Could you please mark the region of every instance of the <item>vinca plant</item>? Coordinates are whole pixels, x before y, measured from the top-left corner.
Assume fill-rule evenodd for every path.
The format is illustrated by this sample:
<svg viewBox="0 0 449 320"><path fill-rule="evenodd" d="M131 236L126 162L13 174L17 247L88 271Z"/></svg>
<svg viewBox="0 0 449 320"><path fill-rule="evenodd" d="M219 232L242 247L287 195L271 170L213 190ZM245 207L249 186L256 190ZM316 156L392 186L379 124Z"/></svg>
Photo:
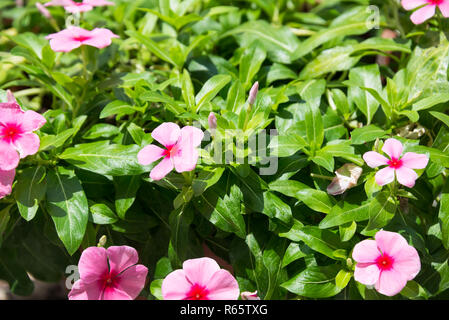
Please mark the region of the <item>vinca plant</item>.
<svg viewBox="0 0 449 320"><path fill-rule="evenodd" d="M176 300L449 299L449 0L8 0L0 0L0 279L8 282L11 293L25 297L33 294L35 280L65 284L67 300Z"/></svg>

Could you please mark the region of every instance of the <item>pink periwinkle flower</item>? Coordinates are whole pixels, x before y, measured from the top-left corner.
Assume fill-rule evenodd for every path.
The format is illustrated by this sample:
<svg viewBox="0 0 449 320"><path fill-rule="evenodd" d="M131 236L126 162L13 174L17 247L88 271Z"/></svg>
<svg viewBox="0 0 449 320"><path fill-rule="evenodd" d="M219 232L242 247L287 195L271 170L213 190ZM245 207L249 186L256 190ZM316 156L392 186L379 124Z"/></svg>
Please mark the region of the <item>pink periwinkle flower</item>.
<svg viewBox="0 0 449 320"><path fill-rule="evenodd" d="M112 41L112 38L119 38L119 36L115 34L108 29L102 28L96 28L91 31L78 27L72 26L66 29L56 33L48 35L45 39L50 40L50 45L53 51L58 52L69 52L83 45L87 45L99 48L101 49L110 45Z"/></svg>
<svg viewBox="0 0 449 320"><path fill-rule="evenodd" d="M72 13L78 13L90 11L94 8L94 7L116 5L112 2L111 2L103 0L84 0L81 2L77 2L70 0L53 0L45 4L45 6L63 6L66 11Z"/></svg>
<svg viewBox="0 0 449 320"><path fill-rule="evenodd" d="M380 293L389 296L393 296L399 293L406 285L407 281L411 280L419 273L421 266L419 256L415 248L409 245L406 240L400 234L381 230L375 234L375 240L366 240L362 241L355 246L352 255L353 259L357 262L355 269L354 276L355 280L363 284L370 286L374 285L376 290Z"/></svg>
<svg viewBox="0 0 449 320"><path fill-rule="evenodd" d="M37 112L29 110L24 112L15 99L11 91L7 90L8 101L4 103L0 103L0 170L5 171L9 171L14 169L18 166L20 158L25 158L26 156L35 154L39 150L40 144L40 139L33 131L40 129L46 122L45 118Z"/></svg>
<svg viewBox="0 0 449 320"><path fill-rule="evenodd" d="M194 170L198 161L199 155L197 148L201 143L204 133L198 128L191 126L186 126L181 129L176 123L168 122L158 126L151 134L153 138L165 147L164 149L152 144L145 146L138 154L138 162L143 165L148 165L162 158L158 165L155 166L150 173L150 178L154 180L159 180L163 178L175 168L178 173Z"/></svg>
<svg viewBox="0 0 449 320"><path fill-rule="evenodd" d="M239 287L236 280L229 271L220 268L216 261L210 258L187 259L183 264L183 269L179 269L172 272L163 280L162 287L162 293L164 300L237 300L239 296Z"/></svg>
<svg viewBox="0 0 449 320"><path fill-rule="evenodd" d="M391 138L386 140L381 150L391 158L389 159L378 153L373 151L366 152L363 156L363 158L369 167L374 168L383 165L388 165L376 173L375 178L376 183L381 186L391 183L395 179L395 174L399 183L407 187L411 188L415 185L415 181L418 177L417 173L412 169L422 169L426 167L429 159L426 154L419 154L412 152L408 152L401 158L403 147L401 142L395 139Z"/></svg>
<svg viewBox="0 0 449 320"><path fill-rule="evenodd" d="M6 171L0 170L0 199L1 199L10 194L11 194L12 190L12 185L14 180L15 174L15 169L11 169L13 170L8 170Z"/></svg>
<svg viewBox="0 0 449 320"><path fill-rule="evenodd" d="M74 284L68 296L69 300L133 300L138 296L144 287L148 269L144 265L138 264L138 253L134 248L127 246L112 246L107 249L100 247L90 247L84 250L81 255L78 266L80 277Z"/></svg>
<svg viewBox="0 0 449 320"><path fill-rule="evenodd" d="M421 7L411 15L411 21L415 24L420 24L424 22L430 18L435 15L435 12L437 5L441 12L444 17L449 17L449 0L402 0L402 5L405 10L412 10Z"/></svg>

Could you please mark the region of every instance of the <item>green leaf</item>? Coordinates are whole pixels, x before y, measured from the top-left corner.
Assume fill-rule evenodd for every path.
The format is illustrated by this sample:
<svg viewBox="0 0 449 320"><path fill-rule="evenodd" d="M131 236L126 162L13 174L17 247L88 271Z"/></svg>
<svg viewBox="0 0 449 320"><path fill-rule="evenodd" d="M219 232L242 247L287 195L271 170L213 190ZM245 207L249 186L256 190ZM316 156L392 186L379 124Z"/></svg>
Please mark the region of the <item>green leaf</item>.
<svg viewBox="0 0 449 320"><path fill-rule="evenodd" d="M367 220L369 219L369 214L370 202L366 202L361 204L353 204L343 201L335 205L330 212L319 224L319 228L325 229L337 226L339 226L352 221L356 221L357 222Z"/></svg>
<svg viewBox="0 0 449 320"><path fill-rule="evenodd" d="M121 176L141 174L149 170L145 167L140 165L137 160L137 154L141 149L136 145L126 145L112 144L110 145L108 141L100 141L98 142L76 145L75 147L67 148L59 157L80 168L100 174L104 175Z"/></svg>
<svg viewBox="0 0 449 320"><path fill-rule="evenodd" d="M324 230L314 226L304 226L299 228L295 227L294 232L292 229L287 233L279 233L280 236L289 238L291 240L296 242L300 241L304 242L307 246L316 251L327 256L332 259L338 259L334 253L336 250L340 250L343 246L338 235L328 230Z"/></svg>
<svg viewBox="0 0 449 320"><path fill-rule="evenodd" d="M112 224L118 221L118 217L116 215L107 205L100 203L99 204L95 204L91 205L89 209L90 209L91 218L92 222L96 224L103 225Z"/></svg>
<svg viewBox="0 0 449 320"><path fill-rule="evenodd" d="M433 116L440 120L441 121L448 127L449 127L449 116L443 113L434 111L430 111L429 113Z"/></svg>
<svg viewBox="0 0 449 320"><path fill-rule="evenodd" d="M306 185L302 183L297 181L288 180L282 181L275 181L269 184L270 190L276 191L288 196L293 197L305 203L309 207L314 210L319 212L328 213L330 212L334 204L334 200L325 192L311 188Z"/></svg>
<svg viewBox="0 0 449 320"><path fill-rule="evenodd" d="M266 57L266 53L259 41L256 41L251 44L251 46L246 49L240 60L239 78L245 89L249 89L252 85L252 80L259 70Z"/></svg>
<svg viewBox="0 0 449 320"><path fill-rule="evenodd" d="M118 176L114 177L115 195L115 207L118 215L121 219L125 219L125 214L135 201L137 191L141 184L141 178L138 174L134 176Z"/></svg>
<svg viewBox="0 0 449 320"><path fill-rule="evenodd" d="M393 197L391 196L389 192L385 191L377 194L375 198L370 202L369 213L369 221L366 230L371 230L377 228L381 228L387 225L389 221L393 218L396 211L396 204Z"/></svg>
<svg viewBox="0 0 449 320"><path fill-rule="evenodd" d="M199 93L195 96L196 109L197 113L204 105L212 100L220 91L222 89L231 81L231 76L227 75L216 75L208 80L203 86Z"/></svg>
<svg viewBox="0 0 449 320"><path fill-rule="evenodd" d="M113 115L117 115L118 119L125 115L128 115L136 113L137 109L135 107L131 106L126 102L117 100L115 100L106 105L101 112L99 117L102 119Z"/></svg>
<svg viewBox="0 0 449 320"><path fill-rule="evenodd" d="M28 221L33 219L39 207L39 202L44 199L47 187L47 182L45 178L46 172L45 168L39 166L25 169L18 178L14 189L15 191L15 197L19 211L23 218Z"/></svg>
<svg viewBox="0 0 449 320"><path fill-rule="evenodd" d="M167 52L167 51L161 48L160 47L156 42L152 40L148 37L146 37L140 33L139 33L135 31L129 30L125 32L128 36L129 36L136 39L137 40L141 43L151 52L155 55L162 60L167 62L178 68L182 67L183 66L177 64Z"/></svg>
<svg viewBox="0 0 449 320"><path fill-rule="evenodd" d="M336 279L336 286L340 289L344 289L348 284L352 276L352 273L347 271L343 269L341 269L337 275L335 281Z"/></svg>
<svg viewBox="0 0 449 320"><path fill-rule="evenodd" d="M245 222L242 215L243 209L242 210L243 195L237 185L232 185L229 194L225 194L221 192L217 192L215 188L210 189L196 198L195 205L204 217L218 228L224 231L231 232L244 239L246 236L246 229Z"/></svg>
<svg viewBox="0 0 449 320"><path fill-rule="evenodd" d="M295 294L306 297L313 298L326 298L334 296L339 293L342 289L337 286L335 280L337 275L340 270L340 266L336 265L330 265L328 266L311 266L302 271L286 282L281 284L282 287Z"/></svg>
<svg viewBox="0 0 449 320"><path fill-rule="evenodd" d="M387 132L380 128L372 124L370 125L359 128L354 129L351 133L351 144L357 145L376 140L377 138L381 138L387 134Z"/></svg>
<svg viewBox="0 0 449 320"><path fill-rule="evenodd" d="M83 239L88 219L89 210L86 196L78 179L73 170L69 170L59 166L56 170L52 170L48 172L47 205L47 209L53 219L57 233L70 255L73 255L79 247Z"/></svg>
<svg viewBox="0 0 449 320"><path fill-rule="evenodd" d="M449 193L443 193L441 196L439 212L438 216L441 229L442 237L442 242L445 248L449 250Z"/></svg>
<svg viewBox="0 0 449 320"><path fill-rule="evenodd" d="M84 140L85 139L89 139L108 138L117 135L121 132L120 131L116 126L109 124L100 123L93 126L83 135Z"/></svg>
<svg viewBox="0 0 449 320"><path fill-rule="evenodd" d="M376 64L351 69L349 73L349 82L357 84L361 87L367 87L381 93L382 88L382 83L381 83L379 66ZM367 118L367 124L371 124L370 123L379 106L379 103L371 94L360 88L355 86L349 86L348 97L354 101L357 107Z"/></svg>

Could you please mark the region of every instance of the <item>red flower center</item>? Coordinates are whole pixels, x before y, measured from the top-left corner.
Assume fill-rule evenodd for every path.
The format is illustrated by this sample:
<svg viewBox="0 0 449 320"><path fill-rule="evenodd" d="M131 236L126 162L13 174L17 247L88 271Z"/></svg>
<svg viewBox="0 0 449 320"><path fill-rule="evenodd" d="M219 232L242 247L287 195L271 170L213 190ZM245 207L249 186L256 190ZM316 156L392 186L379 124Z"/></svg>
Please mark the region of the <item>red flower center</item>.
<svg viewBox="0 0 449 320"><path fill-rule="evenodd" d="M74 41L83 42L92 38L90 36L86 36L80 35L78 36L74 36L73 39Z"/></svg>
<svg viewBox="0 0 449 320"><path fill-rule="evenodd" d="M391 169L392 168L397 169L401 167L403 162L402 161L401 159L391 158L392 159L388 161L388 164Z"/></svg>
<svg viewBox="0 0 449 320"><path fill-rule="evenodd" d="M385 253L381 255L376 259L376 263L379 269L381 269L382 271L386 270L390 270L393 267L394 259Z"/></svg>
<svg viewBox="0 0 449 320"><path fill-rule="evenodd" d="M105 289L108 288L115 288L116 281L115 280L115 275L109 273L105 275L103 279L103 285Z"/></svg>
<svg viewBox="0 0 449 320"><path fill-rule="evenodd" d="M175 144L176 145L166 146L166 150L164 150L163 155L164 157L168 157L169 158L176 154L179 150L177 145Z"/></svg>
<svg viewBox="0 0 449 320"><path fill-rule="evenodd" d="M208 297L209 291L204 287L197 284L194 284L191 288L191 290L189 291L184 299L185 300L209 300Z"/></svg>
<svg viewBox="0 0 449 320"><path fill-rule="evenodd" d="M432 5L439 5L443 3L445 1L443 0L427 0L428 3Z"/></svg>
<svg viewBox="0 0 449 320"><path fill-rule="evenodd" d="M23 130L18 125L14 124L7 124L5 125L0 125L0 137L5 141L8 143L14 143L20 136L23 132Z"/></svg>

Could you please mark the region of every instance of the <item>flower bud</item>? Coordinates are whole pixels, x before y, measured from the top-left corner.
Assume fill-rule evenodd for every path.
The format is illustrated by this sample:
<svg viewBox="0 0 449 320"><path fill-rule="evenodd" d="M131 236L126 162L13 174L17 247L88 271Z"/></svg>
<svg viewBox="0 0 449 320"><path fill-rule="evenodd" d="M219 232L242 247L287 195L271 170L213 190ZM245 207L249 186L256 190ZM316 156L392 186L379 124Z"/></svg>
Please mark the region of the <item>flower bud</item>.
<svg viewBox="0 0 449 320"><path fill-rule="evenodd" d="M217 128L217 119L214 113L215 112L210 112L210 115L209 113L208 119L209 129L214 130Z"/></svg>
<svg viewBox="0 0 449 320"><path fill-rule="evenodd" d="M98 245L97 243L97 247L104 247L107 241L107 239L106 235L103 235L99 240Z"/></svg>
<svg viewBox="0 0 449 320"><path fill-rule="evenodd" d="M336 172L335 170L336 176L332 181L327 188L328 194L333 195L338 195L343 193L347 190L357 185L357 181L362 173L362 168L355 165L356 164L348 163L339 168Z"/></svg>
<svg viewBox="0 0 449 320"><path fill-rule="evenodd" d="M256 291L252 293L250 292L242 292L241 295L242 300L260 300L260 299L257 294L257 291Z"/></svg>
<svg viewBox="0 0 449 320"><path fill-rule="evenodd" d="M257 95L259 87L259 83L256 81L253 85L250 91L249 96L248 103L251 105L253 105L255 102Z"/></svg>
<svg viewBox="0 0 449 320"><path fill-rule="evenodd" d="M36 3L36 6L39 11L45 18L49 19L53 18L52 17L48 9L43 6L42 4L38 3Z"/></svg>

